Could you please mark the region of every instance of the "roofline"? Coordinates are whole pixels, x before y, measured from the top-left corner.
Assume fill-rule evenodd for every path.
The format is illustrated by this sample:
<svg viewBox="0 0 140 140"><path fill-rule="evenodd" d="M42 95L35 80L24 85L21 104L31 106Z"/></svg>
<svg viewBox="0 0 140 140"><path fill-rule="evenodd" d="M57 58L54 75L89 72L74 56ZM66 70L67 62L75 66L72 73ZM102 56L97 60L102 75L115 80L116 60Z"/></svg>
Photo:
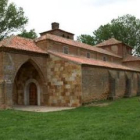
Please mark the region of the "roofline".
<svg viewBox="0 0 140 140"><path fill-rule="evenodd" d="M77 64L82 65L82 63L73 61L66 58L62 58L64 59ZM50 51L48 53L49 56L50 54L60 58L61 58L63 57L56 55L58 54L55 54Z"/></svg>
<svg viewBox="0 0 140 140"><path fill-rule="evenodd" d="M117 58L122 59L122 57L121 56L117 56L114 54L110 55L112 54L108 54L101 52L99 52L95 50L96 51L95 52L106 55L112 56ZM94 51L94 50L92 50L80 47L77 45L78 46L74 45L67 44L69 43L64 43L62 44L66 44L71 46L74 46L75 48L75 46L79 48L87 50ZM55 41L55 42L63 43L61 41ZM53 39L49 39L51 38L47 39L49 38L46 39L49 40L54 41ZM95 47L94 45L93 47ZM111 53L110 51L109 53ZM84 44L84 43L83 42L83 44ZM86 45L87 45L87 44L86 43Z"/></svg>
<svg viewBox="0 0 140 140"><path fill-rule="evenodd" d="M64 58L60 56L56 55L58 54L51 53L49 50L48 54L50 54L56 56L60 58L62 58L66 60L74 63L79 64L82 66L83 65L87 65L92 66L105 68L114 69L126 71L131 71L140 72L139 70L130 70L132 69L128 70L130 69L117 68L113 68L105 66L101 66L88 64L84 64L73 61L68 59L69 58ZM128 66L128 68L129 68L129 67Z"/></svg>
<svg viewBox="0 0 140 140"><path fill-rule="evenodd" d="M114 71L114 69L118 70L129 71L139 72L140 74L140 71L138 70L134 70L124 69L118 68L114 68L103 66L94 65L86 64L80 64L83 65L88 65L96 67L106 68L113 69Z"/></svg>
<svg viewBox="0 0 140 140"><path fill-rule="evenodd" d="M98 46L98 44L94 46L96 47L100 47L113 45L120 44L122 44L122 42L118 43L115 43L107 45L103 45L99 46L101 45Z"/></svg>
<svg viewBox="0 0 140 140"><path fill-rule="evenodd" d="M140 61L140 60L127 60L125 61L124 59L123 63L128 62Z"/></svg>
<svg viewBox="0 0 140 140"><path fill-rule="evenodd" d="M114 43L109 45L105 45L97 46L95 44L95 47L99 47L108 46L112 45L123 44L132 49L134 49L132 47L122 42L118 43ZM97 45L98 45L98 44L97 43Z"/></svg>
<svg viewBox="0 0 140 140"><path fill-rule="evenodd" d="M123 44L132 49L134 49L132 47L127 44L122 42L122 44Z"/></svg>
<svg viewBox="0 0 140 140"><path fill-rule="evenodd" d="M37 54L44 55L48 55L47 51L46 53L44 52L45 53L41 52L43 53L40 52L32 51L19 49L5 46L6 45L2 45L1 47L0 45L0 51L13 50L15 50L25 52Z"/></svg>
<svg viewBox="0 0 140 140"><path fill-rule="evenodd" d="M64 31L62 32L68 33L72 35L74 35L74 34L60 29L55 29L51 30L39 33L41 35L45 33L47 33L57 30Z"/></svg>

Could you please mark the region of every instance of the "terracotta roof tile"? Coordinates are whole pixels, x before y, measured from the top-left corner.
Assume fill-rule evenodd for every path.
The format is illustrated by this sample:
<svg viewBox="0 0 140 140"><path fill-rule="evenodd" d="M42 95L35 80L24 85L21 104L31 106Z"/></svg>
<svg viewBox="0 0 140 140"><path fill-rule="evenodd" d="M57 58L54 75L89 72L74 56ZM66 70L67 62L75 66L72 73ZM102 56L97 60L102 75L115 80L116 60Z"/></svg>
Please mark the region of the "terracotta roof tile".
<svg viewBox="0 0 140 140"><path fill-rule="evenodd" d="M69 39L68 39L54 35L50 34L47 34L40 37L41 38L36 39L36 42L43 40L48 39L58 42L73 46L74 46L85 49L100 53L105 54L107 55L116 57L121 58L121 57L108 51L102 49L89 45L76 41Z"/></svg>
<svg viewBox="0 0 140 140"><path fill-rule="evenodd" d="M61 53L49 51L48 53L49 53L62 58L70 61L75 62L79 64L83 64L97 66L109 68L116 69L125 70L134 71L138 71L140 70L129 68L129 67L118 64L113 63L109 62L107 62L99 60L92 59L80 57L72 56L73 55L68 55Z"/></svg>
<svg viewBox="0 0 140 140"><path fill-rule="evenodd" d="M94 46L98 47L111 45L118 44L122 43L122 42L115 39L116 38L112 38L105 41L103 41L103 42L96 45Z"/></svg>
<svg viewBox="0 0 140 140"><path fill-rule="evenodd" d="M106 40L94 46L98 47L102 47L112 45L121 44L121 43L132 49L132 47L126 44L121 41L118 40L114 38L113 38Z"/></svg>
<svg viewBox="0 0 140 140"><path fill-rule="evenodd" d="M69 34L74 35L74 34L60 29L52 29L54 30L44 31L46 32L41 32L40 35L46 34L49 33L56 31L59 31L64 32Z"/></svg>
<svg viewBox="0 0 140 140"><path fill-rule="evenodd" d="M11 49L22 50L33 52L46 54L46 52L41 49L40 48L36 46L35 42L31 39L27 39L22 37L16 36L12 36L8 38L1 41L0 43L0 47L13 48Z"/></svg>
<svg viewBox="0 0 140 140"><path fill-rule="evenodd" d="M123 63L124 62L136 61L140 61L140 57L132 56L133 55L128 55L123 59Z"/></svg>

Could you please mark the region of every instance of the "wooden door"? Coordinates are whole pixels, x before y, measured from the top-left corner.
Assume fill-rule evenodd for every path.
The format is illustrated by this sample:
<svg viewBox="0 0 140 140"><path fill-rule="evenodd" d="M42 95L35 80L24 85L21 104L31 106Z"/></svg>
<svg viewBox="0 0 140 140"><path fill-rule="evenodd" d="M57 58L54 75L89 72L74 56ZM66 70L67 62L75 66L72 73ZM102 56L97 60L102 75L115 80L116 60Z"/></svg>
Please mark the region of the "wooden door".
<svg viewBox="0 0 140 140"><path fill-rule="evenodd" d="M29 105L37 105L37 88L35 84L33 83L32 82L29 86Z"/></svg>

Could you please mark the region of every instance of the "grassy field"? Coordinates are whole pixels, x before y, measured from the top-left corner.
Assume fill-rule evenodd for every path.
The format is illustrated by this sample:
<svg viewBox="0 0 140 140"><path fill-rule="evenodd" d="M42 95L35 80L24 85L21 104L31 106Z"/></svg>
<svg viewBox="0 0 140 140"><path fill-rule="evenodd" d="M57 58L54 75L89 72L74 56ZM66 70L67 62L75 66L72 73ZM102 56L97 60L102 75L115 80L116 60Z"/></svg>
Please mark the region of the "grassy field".
<svg viewBox="0 0 140 140"><path fill-rule="evenodd" d="M123 99L117 100L113 102L105 101L110 104L106 106L100 106L82 107L75 109L66 111L47 113L21 112L23 111L6 110L0 111L0 140L140 140L140 97L134 97L136 98ZM104 104L104 102L100 102Z"/></svg>

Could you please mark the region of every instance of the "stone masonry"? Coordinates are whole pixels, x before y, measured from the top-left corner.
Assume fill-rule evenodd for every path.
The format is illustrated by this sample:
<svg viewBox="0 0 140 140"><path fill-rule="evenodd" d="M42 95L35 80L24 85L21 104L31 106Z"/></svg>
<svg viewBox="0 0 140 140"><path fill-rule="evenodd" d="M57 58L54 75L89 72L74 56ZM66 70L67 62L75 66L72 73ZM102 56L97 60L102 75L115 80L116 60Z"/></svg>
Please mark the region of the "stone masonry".
<svg viewBox="0 0 140 140"><path fill-rule="evenodd" d="M50 57L48 61L48 68L47 72L48 76L48 89L49 99L48 104L52 106L80 106L81 104L81 83L81 66L77 64L72 63L52 55L50 55Z"/></svg>

